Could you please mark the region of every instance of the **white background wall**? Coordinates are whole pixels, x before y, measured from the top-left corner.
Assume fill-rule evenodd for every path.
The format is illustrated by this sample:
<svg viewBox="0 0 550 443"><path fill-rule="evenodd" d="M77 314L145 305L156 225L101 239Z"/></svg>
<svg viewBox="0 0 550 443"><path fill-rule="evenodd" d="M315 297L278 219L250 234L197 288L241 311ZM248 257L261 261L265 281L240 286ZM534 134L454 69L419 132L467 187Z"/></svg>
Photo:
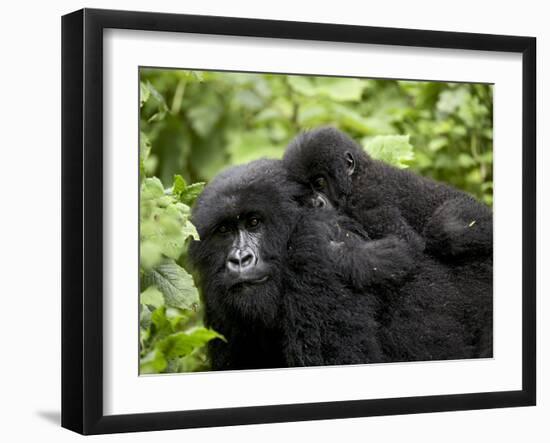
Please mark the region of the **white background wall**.
<svg viewBox="0 0 550 443"><path fill-rule="evenodd" d="M6 2L2 5L0 67L0 251L1 260L0 301L0 438L4 441L72 441L84 438L59 427L60 401L60 15L82 7L142 10L397 27L537 36L538 40L538 72L539 226L549 225L549 207L542 197L548 195L548 180L542 175L550 172L547 155L543 157L544 122L550 121L550 96L543 77L550 77L550 31L545 2L530 0L519 2L485 2L466 0L459 2L393 0L385 2L366 2L347 0L323 3L290 1L204 0L197 2L171 2L166 0L60 1L47 2ZM545 442L550 440L550 386L546 376L550 368L548 306L550 252L549 235L540 233L539 238L539 343L538 407L385 417L134 434L95 437L93 441L236 441L240 442L366 440L376 441L449 442L477 441L513 442L518 441Z"/></svg>

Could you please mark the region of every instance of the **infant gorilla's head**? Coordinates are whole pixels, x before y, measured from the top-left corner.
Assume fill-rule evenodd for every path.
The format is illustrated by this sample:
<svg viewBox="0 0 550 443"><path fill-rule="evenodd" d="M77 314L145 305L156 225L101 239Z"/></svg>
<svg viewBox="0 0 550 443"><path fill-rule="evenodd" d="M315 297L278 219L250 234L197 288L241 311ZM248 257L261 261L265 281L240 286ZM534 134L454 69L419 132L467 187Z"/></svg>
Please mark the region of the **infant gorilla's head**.
<svg viewBox="0 0 550 443"><path fill-rule="evenodd" d="M195 205L192 218L200 236L200 241L193 242L190 249L191 262L198 272L207 307L251 322L260 321L264 324L275 323L280 301L282 270L285 262L287 243L298 216L298 208L295 203L296 185L289 181L280 161L270 160L260 160L244 165L230 168L220 174L207 186Z"/></svg>
<svg viewBox="0 0 550 443"><path fill-rule="evenodd" d="M370 159L366 153L349 137L337 129L330 127L323 127L299 135L288 145L283 159L283 163L291 179L302 186L304 193L307 188L310 202L316 207L330 206L338 208L345 208L347 200L353 193L353 178L366 166Z"/></svg>

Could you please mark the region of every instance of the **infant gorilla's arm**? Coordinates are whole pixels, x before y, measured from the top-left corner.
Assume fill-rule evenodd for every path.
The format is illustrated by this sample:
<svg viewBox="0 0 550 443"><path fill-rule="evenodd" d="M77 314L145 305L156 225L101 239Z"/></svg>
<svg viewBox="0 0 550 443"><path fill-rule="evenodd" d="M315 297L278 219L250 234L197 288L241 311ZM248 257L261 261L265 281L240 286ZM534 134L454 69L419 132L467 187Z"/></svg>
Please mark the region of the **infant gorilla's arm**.
<svg viewBox="0 0 550 443"><path fill-rule="evenodd" d="M404 241L413 252L420 253L425 249L425 239L420 235L411 227L398 208L394 206L383 205L370 209L358 210L358 214L363 222L368 228L369 235L374 239L383 239L389 236L394 236Z"/></svg>
<svg viewBox="0 0 550 443"><path fill-rule="evenodd" d="M396 237L387 237L383 239L370 241L359 240L350 242L346 241L332 244L331 256L336 266L336 272L346 281L358 289L392 288L402 285L415 267L414 257L408 245L402 240Z"/></svg>
<svg viewBox="0 0 550 443"><path fill-rule="evenodd" d="M339 215L333 210L314 210L307 216L314 225L313 232L324 232L325 240L321 240L327 245L327 254L334 265L334 268L343 281L357 289L388 288L393 288L401 285L412 272L415 267L415 256L418 252L411 246L409 242L394 235L386 236L378 240L370 240L368 236L357 223L347 217Z"/></svg>

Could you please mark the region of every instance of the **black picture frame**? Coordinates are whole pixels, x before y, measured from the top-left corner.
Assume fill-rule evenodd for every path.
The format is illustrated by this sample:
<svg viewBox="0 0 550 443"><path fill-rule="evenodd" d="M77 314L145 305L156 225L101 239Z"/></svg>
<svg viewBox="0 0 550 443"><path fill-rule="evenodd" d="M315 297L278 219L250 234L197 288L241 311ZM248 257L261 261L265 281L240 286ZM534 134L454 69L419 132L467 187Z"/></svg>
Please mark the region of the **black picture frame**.
<svg viewBox="0 0 550 443"><path fill-rule="evenodd" d="M536 38L526 37L386 28L158 13L83 9L64 16L62 20L62 426L83 434L93 434L324 419L536 405L536 84ZM522 390L510 391L281 405L118 415L103 415L103 274L103 112L103 31L108 28L292 39L438 48L447 48L518 53L522 55L523 76L522 119L523 228L522 309Z"/></svg>

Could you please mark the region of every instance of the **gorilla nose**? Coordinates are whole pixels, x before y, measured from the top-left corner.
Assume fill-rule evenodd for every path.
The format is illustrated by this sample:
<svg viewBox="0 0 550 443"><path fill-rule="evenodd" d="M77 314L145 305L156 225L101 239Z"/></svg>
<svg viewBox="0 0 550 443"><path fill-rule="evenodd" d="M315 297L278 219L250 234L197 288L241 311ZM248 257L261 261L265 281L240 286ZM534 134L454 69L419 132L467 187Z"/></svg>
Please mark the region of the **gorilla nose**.
<svg viewBox="0 0 550 443"><path fill-rule="evenodd" d="M246 270L254 266L255 257L253 253L249 250L245 250L235 249L229 254L227 262L227 267L230 271L235 272L241 272Z"/></svg>
<svg viewBox="0 0 550 443"><path fill-rule="evenodd" d="M315 208L319 208L321 209L326 208L330 210L331 206L327 198L320 194L316 194L312 197L311 201L311 205Z"/></svg>

